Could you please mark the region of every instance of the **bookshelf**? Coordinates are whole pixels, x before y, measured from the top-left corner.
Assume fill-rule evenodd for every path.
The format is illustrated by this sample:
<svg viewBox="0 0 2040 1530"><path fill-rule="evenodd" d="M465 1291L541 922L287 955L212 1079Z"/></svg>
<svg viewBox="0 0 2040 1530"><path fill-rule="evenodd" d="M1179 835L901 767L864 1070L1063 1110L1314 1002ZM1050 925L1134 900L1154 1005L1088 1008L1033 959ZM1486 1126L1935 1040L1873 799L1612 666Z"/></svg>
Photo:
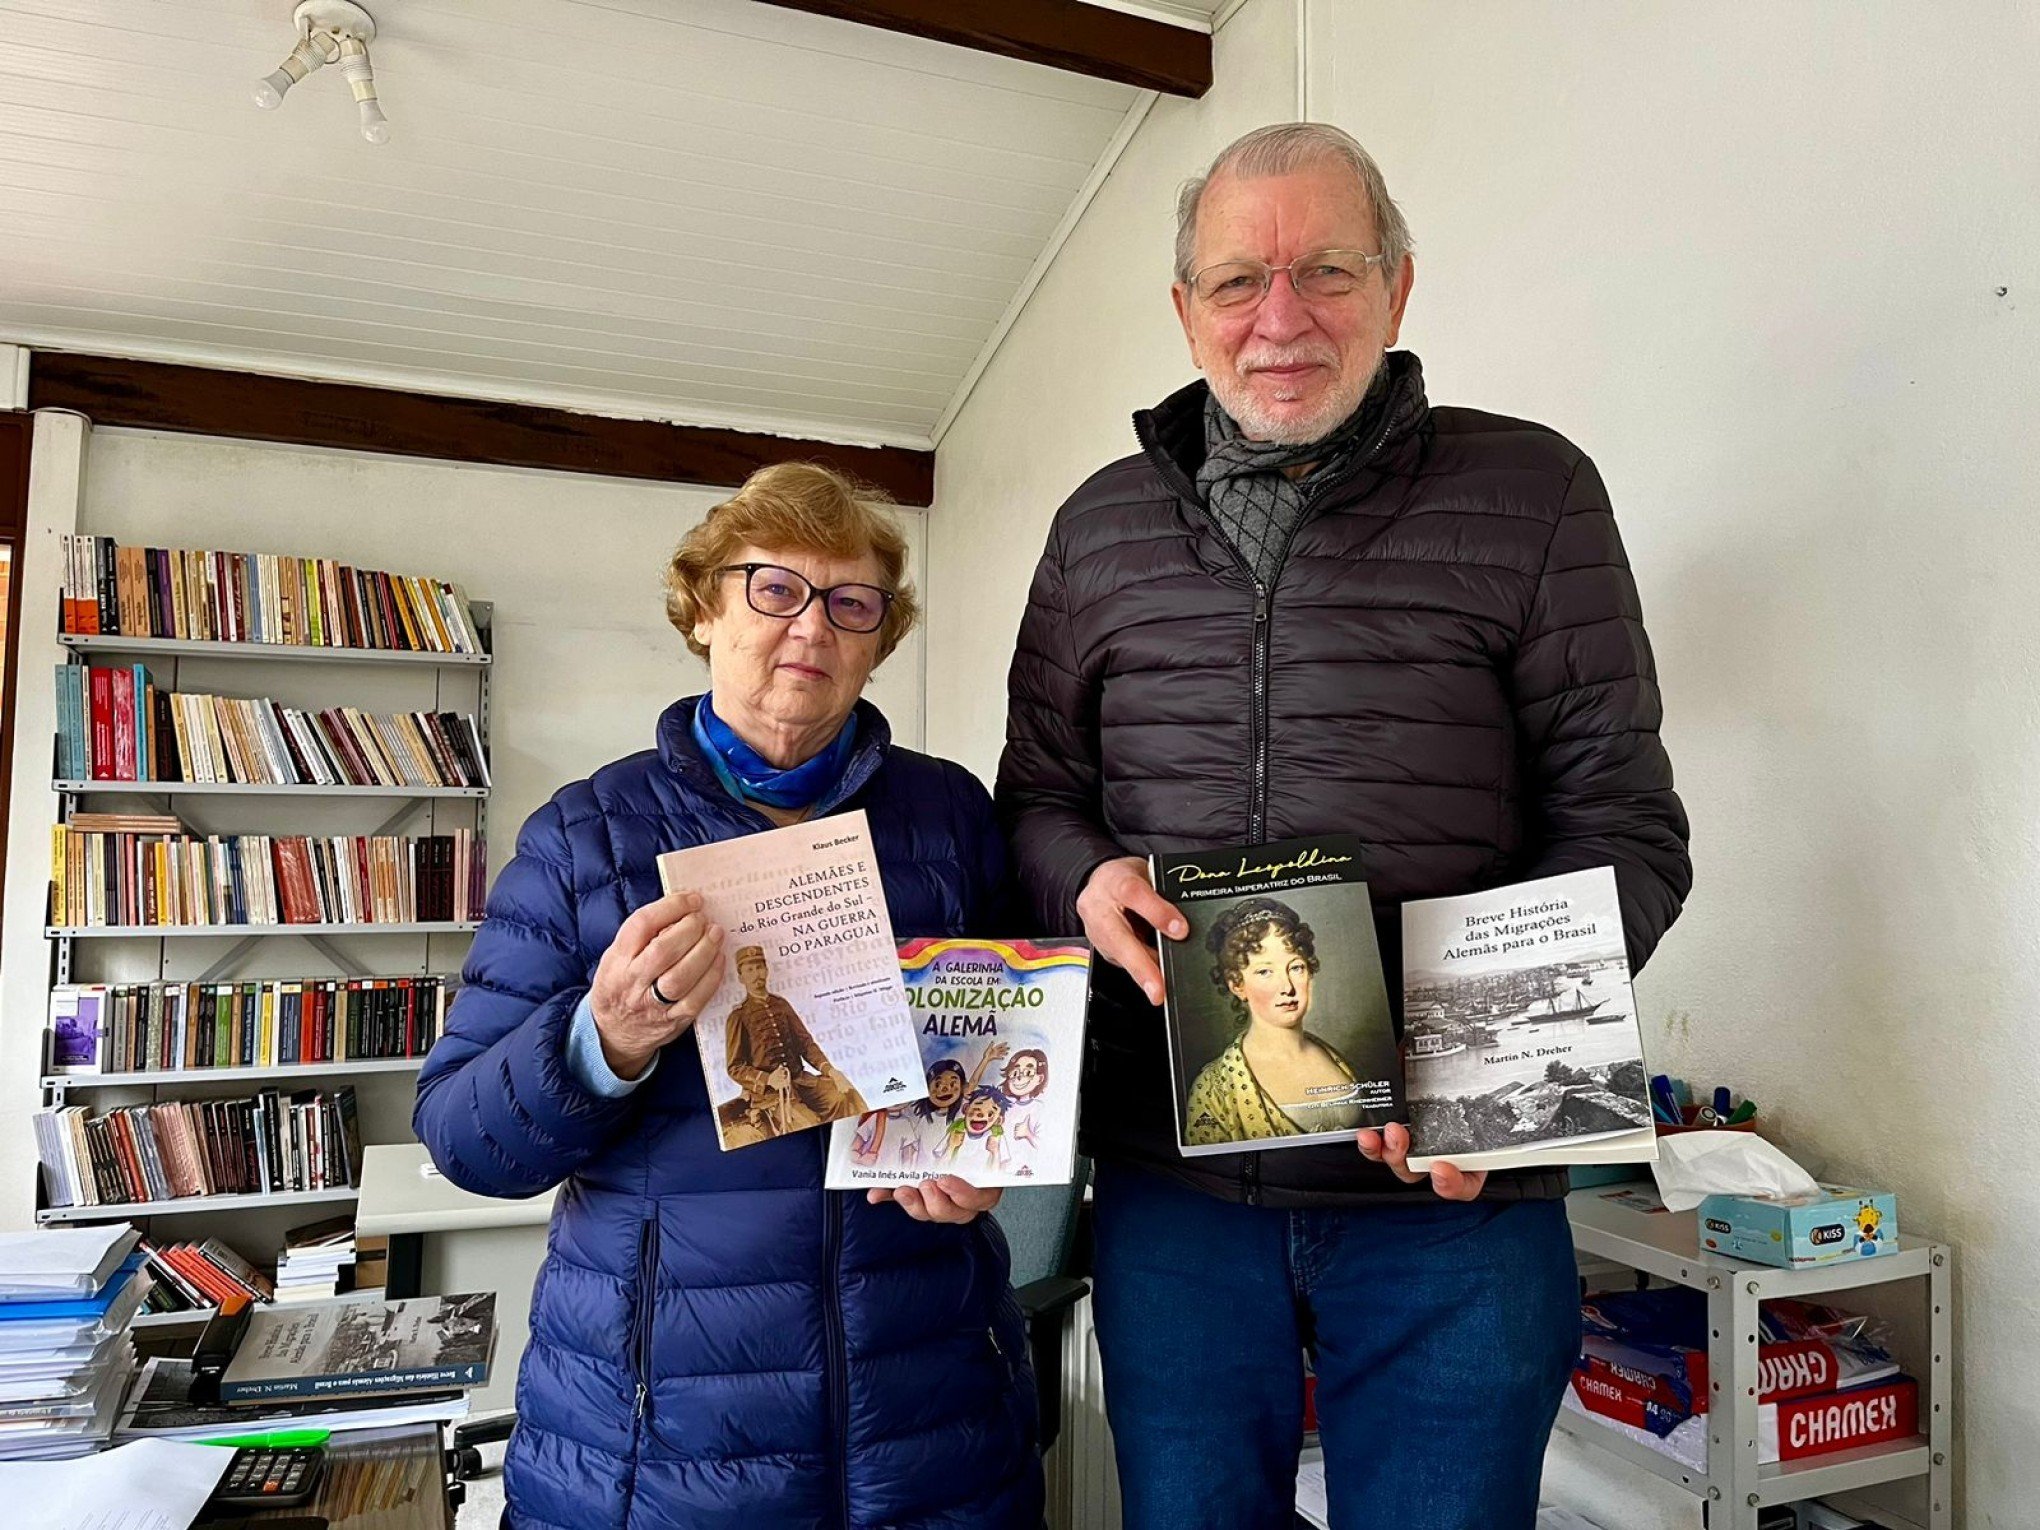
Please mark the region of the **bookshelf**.
<svg viewBox="0 0 2040 1530"><path fill-rule="evenodd" d="M38 1209L38 1224L54 1225L111 1220L130 1220L147 1217L334 1204L351 1204L358 1199L358 1187L347 1187L310 1191L295 1191L179 1197L165 1200Z"/></svg>
<svg viewBox="0 0 2040 1530"><path fill-rule="evenodd" d="M261 1081L298 1081L381 1073L415 1073L423 1065L421 1056L241 1067L199 1067L91 1074L45 1073L40 1083L51 1104L63 1104L71 1092L167 1085L191 1085Z"/></svg>
<svg viewBox="0 0 2040 1530"><path fill-rule="evenodd" d="M273 942L286 936L315 952L334 970L319 979L447 978L435 942L473 934L478 920L435 919L205 924L70 924L53 908L44 932L51 945L51 987L80 983L220 984L242 980L241 968L260 960L265 980L279 966ZM485 768L490 752L492 606L477 600L467 604L482 651L475 653L79 633L58 636L68 667L102 663L143 664L163 690L182 692L186 665L216 688L257 696L265 685L233 683L242 670L284 663L298 692L318 693L317 706L351 704L364 689L407 696L403 709L469 712ZM61 823L83 812L146 811L177 814L195 837L277 833L290 835L387 837L471 828L478 842L487 831L488 786L330 785L164 780L85 780L63 776L53 739L53 783ZM392 1140L397 1114L424 1057L357 1057L251 1066L200 1066L77 1073L57 1070L47 1037L39 1090L46 1110L90 1102L96 1117L119 1106L164 1104L273 1088L285 1091L384 1082L384 1128L376 1134L364 1103L364 1140ZM41 1224L276 1213L268 1228L349 1208L359 1196L356 1187L212 1194L99 1205L52 1206L38 1168L36 1221ZM411 942L417 960L391 960L392 939ZM357 960L349 949L365 936L378 961ZM158 1322L190 1321L201 1312L159 1316ZM290 799L316 809L309 825ZM283 982L304 977L292 962Z"/></svg>

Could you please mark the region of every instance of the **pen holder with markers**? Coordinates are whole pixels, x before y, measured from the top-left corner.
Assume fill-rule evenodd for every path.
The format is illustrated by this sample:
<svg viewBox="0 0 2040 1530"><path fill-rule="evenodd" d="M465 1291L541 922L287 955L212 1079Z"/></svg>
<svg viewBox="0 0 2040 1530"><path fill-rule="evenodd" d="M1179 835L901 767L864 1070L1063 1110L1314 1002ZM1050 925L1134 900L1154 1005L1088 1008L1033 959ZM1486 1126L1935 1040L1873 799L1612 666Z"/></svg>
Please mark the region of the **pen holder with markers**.
<svg viewBox="0 0 2040 1530"><path fill-rule="evenodd" d="M1717 1131L1756 1132L1759 1118L1754 1115L1745 1120L1731 1124L1718 1121L1701 1124L1697 1119L1703 1107L1696 1104L1684 1104L1680 1106L1681 1123L1676 1125L1659 1120L1654 1123L1656 1134L1661 1137L1697 1131Z"/></svg>

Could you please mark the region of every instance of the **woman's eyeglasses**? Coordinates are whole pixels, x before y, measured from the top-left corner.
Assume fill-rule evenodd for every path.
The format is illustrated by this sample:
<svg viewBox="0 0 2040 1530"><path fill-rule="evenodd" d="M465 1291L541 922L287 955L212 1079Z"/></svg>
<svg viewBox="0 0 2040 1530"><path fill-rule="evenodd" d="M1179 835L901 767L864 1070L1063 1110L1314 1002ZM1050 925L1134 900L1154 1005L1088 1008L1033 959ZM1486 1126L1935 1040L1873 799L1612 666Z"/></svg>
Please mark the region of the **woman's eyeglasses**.
<svg viewBox="0 0 2040 1530"><path fill-rule="evenodd" d="M796 571L778 565L751 562L724 566L717 571L722 574L743 573L746 577L746 600L752 610L775 619L792 620L802 614L818 597L822 600L826 619L839 630L859 634L876 632L882 624L895 594L864 582L818 587Z"/></svg>

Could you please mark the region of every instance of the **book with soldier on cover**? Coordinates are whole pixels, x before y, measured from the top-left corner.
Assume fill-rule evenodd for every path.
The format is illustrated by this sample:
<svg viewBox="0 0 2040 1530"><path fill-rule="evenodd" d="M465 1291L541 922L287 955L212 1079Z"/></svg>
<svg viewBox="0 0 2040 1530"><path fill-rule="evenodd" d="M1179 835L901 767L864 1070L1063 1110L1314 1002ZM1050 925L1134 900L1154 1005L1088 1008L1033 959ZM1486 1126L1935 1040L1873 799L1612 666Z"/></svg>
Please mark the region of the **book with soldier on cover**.
<svg viewBox="0 0 2040 1530"><path fill-rule="evenodd" d="M1603 866L1461 896L1410 902L1403 907L1405 1062L1412 1142L1409 1167L1420 1172L1441 1161L1468 1170L1654 1159L1657 1146L1614 872Z"/></svg>
<svg viewBox="0 0 2040 1530"><path fill-rule="evenodd" d="M1091 952L1087 943L946 938L910 940L899 948L900 964L917 1028L926 1099L834 1124L825 1185L836 1190L916 1184L932 1176L953 1174L978 1187L1069 1183L1074 1172L1077 1104Z"/></svg>
<svg viewBox="0 0 2040 1530"><path fill-rule="evenodd" d="M729 1150L922 1098L927 1090L866 816L858 811L664 854L658 861L664 891L692 891L702 896L706 917L724 929L728 961L724 979L694 1027L722 1149Z"/></svg>
<svg viewBox="0 0 2040 1530"><path fill-rule="evenodd" d="M1150 858L1156 890L1179 908L1191 928L1183 940L1159 938L1179 1149L1186 1156L1271 1149L1352 1139L1354 1130L1402 1119L1401 1068L1359 840L1351 836L1332 836Z"/></svg>

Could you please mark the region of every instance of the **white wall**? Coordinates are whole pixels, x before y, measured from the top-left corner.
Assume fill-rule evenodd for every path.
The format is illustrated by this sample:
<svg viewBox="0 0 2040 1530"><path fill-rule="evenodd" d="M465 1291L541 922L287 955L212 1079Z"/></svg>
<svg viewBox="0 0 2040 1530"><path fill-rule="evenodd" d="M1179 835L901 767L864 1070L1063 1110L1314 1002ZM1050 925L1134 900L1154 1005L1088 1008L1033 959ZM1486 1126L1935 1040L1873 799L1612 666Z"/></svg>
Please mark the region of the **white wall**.
<svg viewBox="0 0 2040 1530"><path fill-rule="evenodd" d="M1169 297L1176 188L1234 137L1260 123L1295 116L1297 67L1294 0L1249 0L1215 38L1214 86L1200 102L1165 97L1153 107L939 445L935 512L930 518L929 637L940 666L930 675L929 747L992 779L1003 737L1006 671L1032 571L1056 507L1093 470L1136 449L1129 418L1193 376Z"/></svg>
<svg viewBox="0 0 2040 1530"><path fill-rule="evenodd" d="M1411 221L1421 253L1405 341L1424 356L1434 396L1548 420L1594 454L1614 495L1660 660L1670 752L1694 822L1695 896L1639 986L1657 1059L1685 1076L1745 1084L1784 1143L1834 1173L1896 1188L1904 1225L1956 1244L1966 1524L2032 1525L2040 1499L2040 1408L2024 1378L2040 1361L2030 1230L2040 1218L2032 1086L2040 1071L2040 954L2030 917L2040 879L2040 659L2031 619L2040 597L2039 447L2040 313L2040 99L2030 89L2040 25L2031 6L1563 4L1396 3L1313 6L1311 107L1370 144ZM1698 1523L1680 1500L1662 1524Z"/></svg>
<svg viewBox="0 0 2040 1530"><path fill-rule="evenodd" d="M722 494L702 488L105 429L90 433L78 527L128 542L332 556L363 566L435 574L494 604L492 868L508 859L520 823L560 785L613 758L651 745L657 713L676 696L705 687L706 673L664 619L660 574L674 544ZM473 709L474 693L450 678L436 700L430 673L395 669L186 661L173 682L187 688L374 707ZM9 967L25 948L14 937L36 899L15 900L15 889L47 878L47 721L43 738L23 739L10 844ZM210 828L284 831L315 821L335 832L367 832L391 805L188 800L190 815ZM877 674L869 692L909 747L922 742L924 637L914 634ZM31 1211L34 1153L25 1111L8 1111L0 1125L0 1227L25 1225ZM386 970L457 968L466 941L352 937L344 944ZM88 974L135 978L157 972L155 942L83 942L76 948ZM364 1128L371 1141L408 1137L408 1084L385 1080L363 1088ZM40 1006L10 1002L0 1056L19 1056L31 1078ZM297 941L266 942L249 975L325 971L324 964ZM208 940L161 942L168 975L197 971L224 947ZM49 689L48 668L24 658L20 691L38 696ZM903 511L917 569L925 546L925 513ZM434 815L441 830L471 821L461 809L442 806ZM244 1253L262 1254L263 1238L249 1233ZM21 789L40 775L41 793Z"/></svg>
<svg viewBox="0 0 2040 1530"><path fill-rule="evenodd" d="M1469 0L1319 0L1305 9L1309 114L1350 128L1378 155L1418 239L1417 279L1403 341L1424 357L1434 398L1523 414L1562 428L1597 458L1621 514L1667 696L1666 738L1695 827L1695 897L1639 985L1657 1062L1688 1077L1734 1081L1760 1101L1774 1136L1818 1169L1896 1187L1906 1227L1957 1245L1963 1524L2030 1526L2040 1499L2040 1409L2025 1378L2040 1364L2030 1238L2040 1219L2040 1111L2040 951L2030 920L2040 882L2039 450L2031 423L2040 400L2039 98L2029 89L2040 18L2013 0L1942 10L1893 4L1473 3ZM939 672L930 742L988 773L1001 744L1004 667L1032 562L1053 507L1088 471L1131 446L1124 415L1190 376L1166 300L1168 211L1175 184L1239 129L1293 116L1289 5L1256 0L1222 32L1212 98L1156 107L941 446L933 544ZM1620 1530L1699 1524L1693 1500L1627 1467L1559 1447L1548 1486Z"/></svg>

